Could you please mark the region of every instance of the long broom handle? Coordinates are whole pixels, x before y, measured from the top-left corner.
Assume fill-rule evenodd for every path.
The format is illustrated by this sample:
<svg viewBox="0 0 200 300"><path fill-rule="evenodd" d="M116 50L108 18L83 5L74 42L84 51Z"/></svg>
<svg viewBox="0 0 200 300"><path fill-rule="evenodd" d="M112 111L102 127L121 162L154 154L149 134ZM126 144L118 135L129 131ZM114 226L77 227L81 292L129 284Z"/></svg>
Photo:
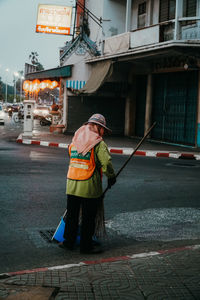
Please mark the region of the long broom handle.
<svg viewBox="0 0 200 300"><path fill-rule="evenodd" d="M146 133L139 143L138 143L136 147L132 153L121 168L119 170L116 174L116 179L118 176L128 163L132 157L136 152L141 145L149 134L154 127L155 127L156 123L155 121L152 126L148 129ZM107 187L103 193L103 197L109 188L108 185Z"/></svg>

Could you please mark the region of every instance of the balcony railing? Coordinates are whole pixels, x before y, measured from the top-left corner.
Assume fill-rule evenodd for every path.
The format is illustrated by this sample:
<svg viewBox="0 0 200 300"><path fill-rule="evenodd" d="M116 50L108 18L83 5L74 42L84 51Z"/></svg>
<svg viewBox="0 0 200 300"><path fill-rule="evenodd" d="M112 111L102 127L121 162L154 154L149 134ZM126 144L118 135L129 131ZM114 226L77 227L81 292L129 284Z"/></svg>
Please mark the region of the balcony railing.
<svg viewBox="0 0 200 300"><path fill-rule="evenodd" d="M104 55L107 55L115 53L120 53L128 51L128 50L130 46L130 34L129 32L113 36L106 39L105 39L104 43L104 47L103 51Z"/></svg>
<svg viewBox="0 0 200 300"><path fill-rule="evenodd" d="M130 32L130 48L138 47L152 44L159 43L159 25L154 25L152 26L151 26L143 28Z"/></svg>
<svg viewBox="0 0 200 300"><path fill-rule="evenodd" d="M180 18L176 24L176 19L172 20L147 27L142 28L134 30L130 32L118 35L105 39L104 44L103 54L105 55L121 53L137 47L140 47L149 45L153 45L172 40L195 40L200 43L200 17L189 17L185 18Z"/></svg>
<svg viewBox="0 0 200 300"><path fill-rule="evenodd" d="M179 19L180 29L180 39L183 40L200 40L200 18L198 17L192 17L190 18L183 18Z"/></svg>

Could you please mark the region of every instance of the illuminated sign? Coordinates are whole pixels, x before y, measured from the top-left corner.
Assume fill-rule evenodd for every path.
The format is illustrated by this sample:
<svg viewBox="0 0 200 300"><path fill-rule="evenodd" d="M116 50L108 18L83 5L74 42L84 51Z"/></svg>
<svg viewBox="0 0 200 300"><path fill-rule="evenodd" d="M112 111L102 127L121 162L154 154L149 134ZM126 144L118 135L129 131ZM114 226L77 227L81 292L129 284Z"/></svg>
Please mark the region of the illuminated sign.
<svg viewBox="0 0 200 300"><path fill-rule="evenodd" d="M55 34L66 35L70 35L70 30L72 14L72 7L67 6L63 6L47 5L40 4L39 6L38 4L38 11L36 28L36 32L43 33Z"/></svg>
<svg viewBox="0 0 200 300"><path fill-rule="evenodd" d="M39 91L44 89L46 88L53 89L59 86L59 84L58 82L54 80L54 81L47 80L39 81L38 79L34 79L36 80L30 81L28 80L24 81L23 86L23 90L25 91L26 95L29 93L39 93Z"/></svg>

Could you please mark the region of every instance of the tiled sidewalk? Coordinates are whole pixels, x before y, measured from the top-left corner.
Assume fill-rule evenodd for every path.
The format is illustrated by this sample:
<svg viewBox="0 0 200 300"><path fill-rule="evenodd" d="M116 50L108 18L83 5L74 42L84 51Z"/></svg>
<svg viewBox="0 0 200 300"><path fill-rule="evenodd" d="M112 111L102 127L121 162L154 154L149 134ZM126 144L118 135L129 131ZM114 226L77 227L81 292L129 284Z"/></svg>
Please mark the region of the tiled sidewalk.
<svg viewBox="0 0 200 300"><path fill-rule="evenodd" d="M200 299L200 245L153 252L102 260L95 256L95 261L86 261L75 265L55 266L57 267L39 269L0 275L0 299L15 300L19 299L22 300L29 299L38 300L53 299L57 300L86 299L96 300L105 299L122 299L120 300L131 299Z"/></svg>

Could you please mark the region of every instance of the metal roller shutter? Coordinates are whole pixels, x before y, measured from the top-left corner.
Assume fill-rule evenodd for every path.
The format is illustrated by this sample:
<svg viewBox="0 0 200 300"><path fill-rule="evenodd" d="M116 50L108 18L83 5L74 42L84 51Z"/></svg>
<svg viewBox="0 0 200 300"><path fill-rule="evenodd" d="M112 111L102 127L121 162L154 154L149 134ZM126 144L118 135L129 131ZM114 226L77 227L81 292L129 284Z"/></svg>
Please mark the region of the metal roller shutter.
<svg viewBox="0 0 200 300"><path fill-rule="evenodd" d="M69 100L68 111L68 126L67 133L74 133L83 123L87 121L92 114L96 113L100 113L105 116L108 127L112 129L112 134L117 135L124 135L124 128L125 118L124 120L125 112L125 99L120 97L112 97L78 96L73 97L69 97L68 102Z"/></svg>
<svg viewBox="0 0 200 300"><path fill-rule="evenodd" d="M193 145L195 144L196 121L197 99L197 80L198 76L197 72L181 72L177 73L162 74L155 75L154 80L153 113L153 120L157 121L157 125L152 132L152 137L159 140L168 141L174 143Z"/></svg>

